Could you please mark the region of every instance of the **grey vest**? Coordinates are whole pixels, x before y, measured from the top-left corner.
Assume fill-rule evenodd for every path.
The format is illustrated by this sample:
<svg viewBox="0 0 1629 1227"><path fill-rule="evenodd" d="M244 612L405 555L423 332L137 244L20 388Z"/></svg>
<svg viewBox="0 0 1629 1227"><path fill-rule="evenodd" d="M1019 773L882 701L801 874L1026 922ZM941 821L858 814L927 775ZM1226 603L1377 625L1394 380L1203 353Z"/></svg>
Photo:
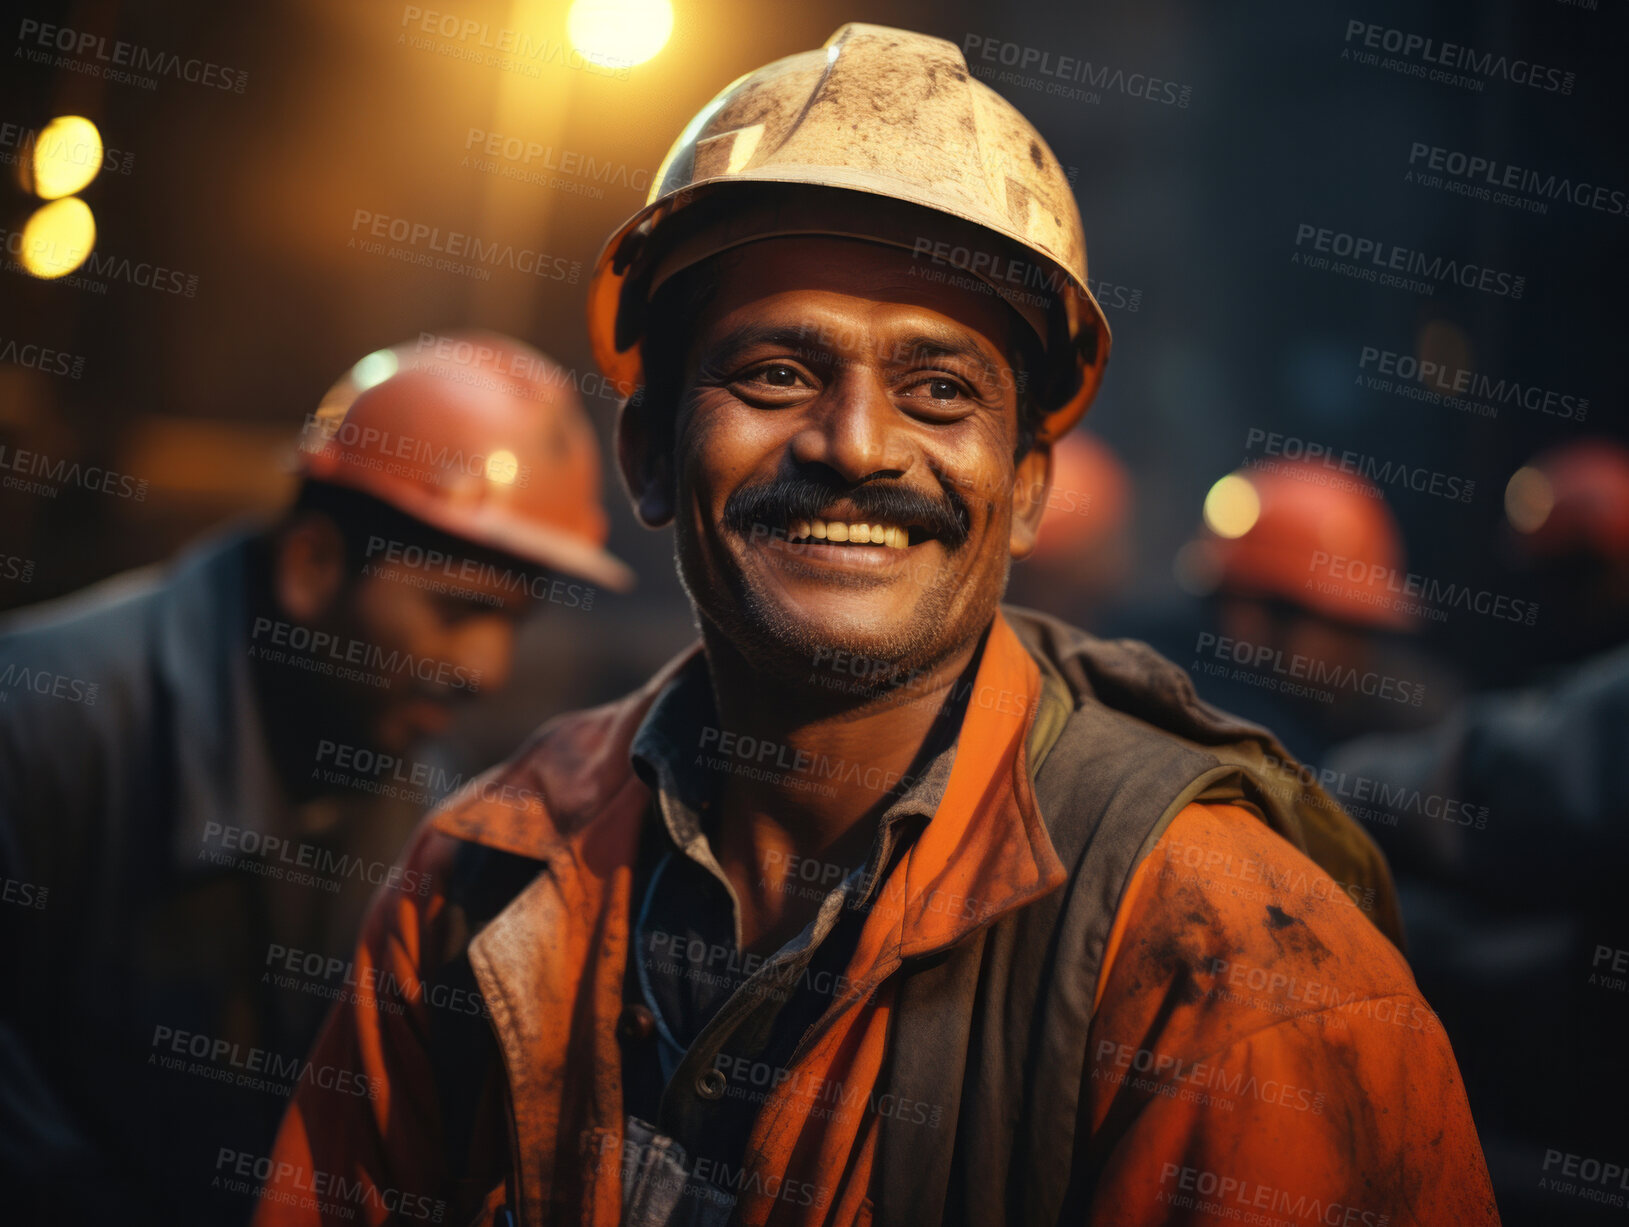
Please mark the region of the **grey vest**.
<svg viewBox="0 0 1629 1227"><path fill-rule="evenodd" d="M938 1130L899 1116L882 1116L872 1186L875 1224L1047 1224L1084 1221L1096 1175L1075 1162L1083 1140L1088 1034L1106 940L1132 872L1179 811L1194 801L1243 800L1257 807L1272 827L1342 884L1374 889L1376 927L1402 945L1395 895L1383 856L1357 824L1311 782L1272 735L1200 701L1187 674L1138 641L1100 641L1047 616L1008 607L1006 617L1043 672L1044 695L1028 747L1037 800L1054 847L1071 875L1060 889L986 927L951 950L901 967L889 1057L878 1090L943 1109Z"/></svg>

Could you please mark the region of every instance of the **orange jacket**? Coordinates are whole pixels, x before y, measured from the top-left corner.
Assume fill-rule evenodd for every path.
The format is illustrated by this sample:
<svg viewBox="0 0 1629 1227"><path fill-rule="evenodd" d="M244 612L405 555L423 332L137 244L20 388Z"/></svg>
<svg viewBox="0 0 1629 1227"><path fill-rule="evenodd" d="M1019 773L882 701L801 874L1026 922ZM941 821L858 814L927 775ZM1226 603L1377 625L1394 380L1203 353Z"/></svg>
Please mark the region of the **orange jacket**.
<svg viewBox="0 0 1629 1227"><path fill-rule="evenodd" d="M430 817L407 853L408 866L439 885L428 898L383 893L368 918L353 977L376 994L337 1004L312 1063L365 1075L377 1097L337 1097L304 1078L271 1157L256 1224L485 1220L507 1200L524 1224L619 1222L623 1155L619 1040L634 855L651 797L627 761L632 734L677 662L628 701L556 721L467 795ZM1328 877L1245 806L1213 803L1182 807L1119 894L1086 1046L1069 1202L1098 1223L1186 1222L1251 1210L1293 1223L1497 1223L1486 1172L1450 1048L1399 954ZM1036 804L1025 748L1042 685L1035 661L998 616L972 690L942 806L880 889L846 972L850 984L802 1046L791 1077L768 1093L740 1172L726 1173L741 1224L849 1224L871 1222L880 1124L899 1107L884 1094L890 1050L914 1037L890 1033L903 963L950 950L1068 881ZM517 884L493 916L485 916L470 859L480 850ZM448 1039L459 984L467 983L490 1031ZM955 1114L931 1124L947 1147L958 1137Z"/></svg>

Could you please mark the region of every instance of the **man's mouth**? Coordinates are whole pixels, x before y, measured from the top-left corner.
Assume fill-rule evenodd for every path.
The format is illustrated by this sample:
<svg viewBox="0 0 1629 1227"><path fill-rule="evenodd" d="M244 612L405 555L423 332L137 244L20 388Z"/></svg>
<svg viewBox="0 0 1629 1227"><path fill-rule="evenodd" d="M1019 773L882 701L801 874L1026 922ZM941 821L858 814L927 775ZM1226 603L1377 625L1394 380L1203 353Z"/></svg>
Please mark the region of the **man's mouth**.
<svg viewBox="0 0 1629 1227"><path fill-rule="evenodd" d="M890 524L872 521L849 521L815 517L810 519L794 519L787 529L787 541L794 544L817 541L829 544L870 545L902 550L929 539L930 533L919 527Z"/></svg>

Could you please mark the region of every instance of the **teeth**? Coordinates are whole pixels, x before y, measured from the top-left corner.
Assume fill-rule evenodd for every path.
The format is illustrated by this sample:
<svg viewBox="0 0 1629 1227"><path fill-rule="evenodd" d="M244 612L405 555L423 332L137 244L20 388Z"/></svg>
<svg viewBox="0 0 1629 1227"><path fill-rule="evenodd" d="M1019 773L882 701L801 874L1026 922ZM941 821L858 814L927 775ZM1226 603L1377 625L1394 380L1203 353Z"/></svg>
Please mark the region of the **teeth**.
<svg viewBox="0 0 1629 1227"><path fill-rule="evenodd" d="M794 520L788 531L788 540L793 542L810 539L885 546L889 548L904 549L909 547L909 529L861 522L852 523L815 518L811 520Z"/></svg>

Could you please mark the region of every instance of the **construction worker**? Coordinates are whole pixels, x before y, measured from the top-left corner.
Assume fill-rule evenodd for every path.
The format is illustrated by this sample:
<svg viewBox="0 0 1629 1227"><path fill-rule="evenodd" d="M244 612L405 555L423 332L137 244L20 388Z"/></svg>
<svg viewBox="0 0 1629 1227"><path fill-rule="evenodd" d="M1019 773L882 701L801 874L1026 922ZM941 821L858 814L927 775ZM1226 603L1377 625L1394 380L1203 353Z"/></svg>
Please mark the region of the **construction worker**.
<svg viewBox="0 0 1629 1227"><path fill-rule="evenodd" d="M1623 1210L1606 1197L1593 1205L1546 1175L1559 1167L1552 1156L1585 1153L1625 1135L1623 1112L1599 1088L1629 1081L1629 1058L1621 1039L1629 1028L1629 909L1621 892L1621 868L1629 859L1629 791L1620 768L1629 740L1629 451L1596 437L1550 448L1518 469L1505 488L1506 529L1529 586L1511 589L1542 593L1533 624L1506 623L1503 647L1522 641L1524 657L1550 654L1552 667L1519 687L1497 686L1470 696L1429 729L1360 738L1333 748L1324 767L1339 790L1387 799L1376 832L1397 870L1422 983L1445 1020L1475 1022L1461 1053L1464 1076L1493 1155L1492 1179L1508 1216L1523 1221L1619 1221ZM1510 1052L1526 1049L1523 1078L1509 1077ZM1529 1044L1535 1036L1567 1036L1567 1043Z"/></svg>
<svg viewBox="0 0 1629 1227"><path fill-rule="evenodd" d="M1190 592L1205 597L1204 630L1168 647L1173 655L1186 654L1198 689L1213 703L1274 729L1302 760L1316 762L1331 742L1365 731L1420 725L1444 682L1415 655L1397 649L1422 622L1420 602L1394 581L1406 573L1402 533L1379 488L1367 479L1306 461L1284 461L1240 470L1217 481L1206 497L1202 527L1177 556L1177 577Z"/></svg>
<svg viewBox="0 0 1629 1227"><path fill-rule="evenodd" d="M642 386L618 419L619 464L642 520L671 526L702 641L624 701L550 722L489 780L534 794L524 812L470 798L428 818L403 863L437 882L428 900L380 896L355 958L373 974L474 995L474 1015L426 1000L398 1014L338 1003L311 1059L376 1080L386 1091L366 1104L302 1086L269 1163L257 1224L380 1221L389 1205L425 1206L448 1222L615 1224L1171 1223L1199 1221L1213 1204L1326 1209L1344 1222L1494 1223L1485 1170L1450 1049L1389 936L1389 879L1372 845L1314 788L1289 789L1273 737L1198 702L1184 672L1132 643L1110 644L999 602L1010 562L1033 548L1053 445L1087 409L1109 353L1109 332L1088 288L1079 213L1059 163L1027 119L971 76L955 44L902 30L851 23L827 44L741 77L697 114L668 154L648 204L608 240L589 288L589 329L605 373Z"/></svg>
<svg viewBox="0 0 1629 1227"><path fill-rule="evenodd" d="M0 1196L7 1221L230 1223L252 1212L254 1181L237 1191L225 1154L266 1155L289 1091L304 1077L337 1081L300 1065L332 998L356 987L345 966L362 908L377 885L407 895L429 884L392 866L410 825L386 823L374 800L394 797L411 822L456 783L413 748L442 729L454 708L504 684L517 620L528 612L590 607L598 589L626 587L628 571L605 552L598 442L562 370L531 348L495 334L430 335L362 359L311 417L298 455L302 482L289 510L270 528L219 535L162 569L124 576L11 619L0 636L0 872L10 906L0 910L0 952L7 988L0 1010ZM373 1089L346 1074L346 1088L364 1094Z"/></svg>

